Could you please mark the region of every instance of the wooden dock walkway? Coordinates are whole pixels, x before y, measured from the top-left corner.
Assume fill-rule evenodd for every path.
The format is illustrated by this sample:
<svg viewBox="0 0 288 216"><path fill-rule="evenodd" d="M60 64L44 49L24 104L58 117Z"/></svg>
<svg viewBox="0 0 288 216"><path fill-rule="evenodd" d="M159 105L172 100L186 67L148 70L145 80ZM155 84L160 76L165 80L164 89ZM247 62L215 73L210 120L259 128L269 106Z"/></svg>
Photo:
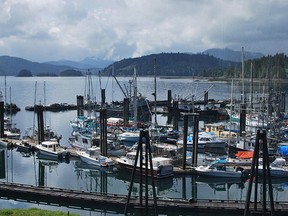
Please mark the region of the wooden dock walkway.
<svg viewBox="0 0 288 216"><path fill-rule="evenodd" d="M81 191L56 188L42 187L38 187L29 185L10 183L0 182L0 189L1 199L13 199L17 201L22 201L40 204L63 206L73 208L105 210L106 211L120 213L124 213L124 209L127 201L127 196L123 195ZM230 214L243 215L245 207L245 201L205 200L188 200L180 199L158 198L157 201L157 205L158 213L165 214L175 212L182 214L194 212L204 212L218 214ZM275 202L275 215L283 216L288 214L288 203L283 203ZM139 197L131 197L128 209L131 213L142 208L139 203ZM149 206L153 207L153 201L150 197L148 201ZM258 209L261 209L261 203L258 204ZM253 202L250 205L252 211Z"/></svg>

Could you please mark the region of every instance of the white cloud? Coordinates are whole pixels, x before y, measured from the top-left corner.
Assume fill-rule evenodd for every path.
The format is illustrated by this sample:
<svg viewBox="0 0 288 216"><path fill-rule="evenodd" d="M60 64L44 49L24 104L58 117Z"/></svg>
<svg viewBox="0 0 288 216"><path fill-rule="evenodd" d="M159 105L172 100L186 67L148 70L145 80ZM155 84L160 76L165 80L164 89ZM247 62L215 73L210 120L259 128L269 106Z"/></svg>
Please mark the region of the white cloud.
<svg viewBox="0 0 288 216"><path fill-rule="evenodd" d="M8 55L21 57L36 61L43 61L63 59L80 60L88 56L97 56L101 58L109 58L117 60L124 58L163 52L200 52L213 47L239 49L243 46L248 50L262 52L266 54L273 54L277 52L288 52L283 45L287 40L288 27L286 26L288 2L279 0L245 0L241 1L231 0L205 0L201 1L193 0L111 0L107 1L97 0L39 0L35 1L31 0L7 0L0 2L0 55Z"/></svg>

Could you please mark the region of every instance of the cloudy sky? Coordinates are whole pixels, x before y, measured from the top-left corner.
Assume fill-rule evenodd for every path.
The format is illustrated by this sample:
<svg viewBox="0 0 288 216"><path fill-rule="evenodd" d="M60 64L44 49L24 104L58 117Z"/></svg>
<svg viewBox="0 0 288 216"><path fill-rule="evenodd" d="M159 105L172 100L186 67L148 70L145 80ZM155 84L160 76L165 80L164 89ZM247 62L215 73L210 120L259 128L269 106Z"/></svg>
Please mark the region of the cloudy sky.
<svg viewBox="0 0 288 216"><path fill-rule="evenodd" d="M0 0L0 55L6 55L24 58L33 61L41 62L64 59L79 61L87 57L95 56L101 59L118 60L130 57L137 57L154 53L169 52L185 52L198 53L210 48L228 48L240 51L242 46L247 51L261 52L266 55L283 52L288 54L288 0L283 0Z"/></svg>

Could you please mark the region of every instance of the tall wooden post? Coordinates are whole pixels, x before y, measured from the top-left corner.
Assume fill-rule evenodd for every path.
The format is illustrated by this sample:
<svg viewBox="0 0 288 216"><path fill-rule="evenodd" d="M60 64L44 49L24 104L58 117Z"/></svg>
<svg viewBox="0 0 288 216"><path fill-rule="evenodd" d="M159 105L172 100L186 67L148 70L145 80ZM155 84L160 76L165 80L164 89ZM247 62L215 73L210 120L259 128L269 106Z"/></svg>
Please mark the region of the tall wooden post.
<svg viewBox="0 0 288 216"><path fill-rule="evenodd" d="M128 212L128 208L130 201L131 195L135 178L136 170L138 170L139 176L139 202L140 208L144 208L142 209L146 211L144 215L151 215L147 213L149 208L148 197L149 193L148 188L148 176L150 175L152 183L153 197L154 204L153 205L154 215L158 215L157 204L157 200L155 186L155 182L154 178L153 169L152 156L150 143L149 132L148 130L141 130L138 144L136 154L136 158L135 160L131 178L126 205L125 208L124 213L126 216ZM145 186L145 205L144 207L143 200L143 186ZM143 151L143 147L145 146L145 154ZM145 140L145 144L144 146L143 144L143 140ZM143 185L143 178L144 177L145 182ZM139 161L139 166L137 166L138 164L138 159Z"/></svg>
<svg viewBox="0 0 288 216"><path fill-rule="evenodd" d="M208 95L208 91L204 91L204 105L206 106L208 103L209 99Z"/></svg>
<svg viewBox="0 0 288 216"><path fill-rule="evenodd" d="M178 124L179 120L179 112L178 105L178 101L173 101L172 113L173 119L173 126L174 130L178 130L179 128Z"/></svg>
<svg viewBox="0 0 288 216"><path fill-rule="evenodd" d="M45 184L45 166L41 160L39 160L38 175L38 186L43 186L44 188Z"/></svg>
<svg viewBox="0 0 288 216"><path fill-rule="evenodd" d="M105 99L106 99L105 93L105 89L101 89L101 106L103 107L105 105L106 101Z"/></svg>
<svg viewBox="0 0 288 216"><path fill-rule="evenodd" d="M172 98L172 94L171 90L168 90L167 99L167 106L170 107L171 106Z"/></svg>
<svg viewBox="0 0 288 216"><path fill-rule="evenodd" d="M107 148L107 109L100 109L100 147L101 155L106 156L108 155Z"/></svg>
<svg viewBox="0 0 288 216"><path fill-rule="evenodd" d="M84 115L83 111L84 105L84 97L80 95L77 95L77 116L82 116Z"/></svg>
<svg viewBox="0 0 288 216"><path fill-rule="evenodd" d="M285 99L286 95L285 92L282 92L281 97L281 112L285 112L286 110L286 97Z"/></svg>
<svg viewBox="0 0 288 216"><path fill-rule="evenodd" d="M252 185L254 182L254 201L253 212L264 215L268 213L272 216L274 215L274 204L272 184L271 179L269 159L266 132L258 130L257 133L255 144L253 159L252 158L251 172L246 198L245 208L244 215L245 216L249 215L250 211L251 195L252 191ZM263 156L262 161L263 165L262 178L262 190L260 194L262 194L261 203L262 201L262 208L259 213L257 205L261 202L258 199L258 189L259 167L259 161L261 161L259 157L261 153L260 151L262 148ZM268 179L268 186L270 202L270 213L266 207L266 201L267 203L266 195L267 191L266 190L266 183Z"/></svg>
<svg viewBox="0 0 288 216"><path fill-rule="evenodd" d="M187 144L188 128L189 116L192 116L196 114L193 113L183 113L184 118L183 133L183 151L182 168L185 169L186 169L186 158L187 148Z"/></svg>
<svg viewBox="0 0 288 216"><path fill-rule="evenodd" d="M182 115L184 115L184 119L183 134L183 155L182 168L185 169L186 169L186 161L187 145L187 136L188 132L187 134L188 128L188 115L184 114Z"/></svg>
<svg viewBox="0 0 288 216"><path fill-rule="evenodd" d="M126 127L128 126L129 116L129 98L124 98L123 105L123 114L124 126Z"/></svg>
<svg viewBox="0 0 288 216"><path fill-rule="evenodd" d="M0 101L0 138L3 138L4 136L4 101Z"/></svg>
<svg viewBox="0 0 288 216"><path fill-rule="evenodd" d="M198 142L199 126L199 113L193 113L193 143L192 160L192 165L196 167L197 166L198 154Z"/></svg>
<svg viewBox="0 0 288 216"><path fill-rule="evenodd" d="M239 105L241 106L240 113L240 136L242 136L243 137L245 133L246 129L246 105L244 104Z"/></svg>
<svg viewBox="0 0 288 216"><path fill-rule="evenodd" d="M6 177L6 162L5 151L4 149L0 149L0 179L5 179Z"/></svg>
<svg viewBox="0 0 288 216"><path fill-rule="evenodd" d="M38 137L38 141L39 145L43 140L44 142L45 137L44 136L44 119L43 115L44 109L43 105L35 105L35 109L37 113L37 117L38 131L37 129L38 135L37 133Z"/></svg>

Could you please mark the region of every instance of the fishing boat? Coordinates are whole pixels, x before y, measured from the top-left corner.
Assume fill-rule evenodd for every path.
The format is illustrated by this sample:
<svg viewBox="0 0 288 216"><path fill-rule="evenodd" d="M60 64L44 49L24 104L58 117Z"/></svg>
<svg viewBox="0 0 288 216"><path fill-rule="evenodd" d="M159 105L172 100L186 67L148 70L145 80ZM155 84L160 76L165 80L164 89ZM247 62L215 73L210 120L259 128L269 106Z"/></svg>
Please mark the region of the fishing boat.
<svg viewBox="0 0 288 216"><path fill-rule="evenodd" d="M87 116L89 117L83 116L77 116L75 119L70 121L70 126L72 127L73 131L77 131L82 130L90 131L95 130L97 121L97 118L94 116Z"/></svg>
<svg viewBox="0 0 288 216"><path fill-rule="evenodd" d="M175 99L177 100L172 101L171 104L164 108L164 111L168 111L169 113L173 113L175 109L180 112L191 112L198 113L199 115L199 119L204 120L208 119L219 120L227 120L229 119L229 115L226 109L222 108L225 104L223 101L208 100L206 101L207 105L203 105L206 103L203 101L188 101L184 99L180 100ZM176 101L178 103L178 107L177 108L173 107L173 103Z"/></svg>
<svg viewBox="0 0 288 216"><path fill-rule="evenodd" d="M280 157L278 158L276 158L270 165L270 173L271 177L278 178L287 178L288 176L288 167L284 158ZM258 166L258 171L261 176L263 172L263 166L261 165Z"/></svg>
<svg viewBox="0 0 288 216"><path fill-rule="evenodd" d="M210 124L205 124L205 131L207 132L211 132L215 133L216 136L221 140L223 140L230 143L235 143L238 139L239 135L239 131L234 129L234 130L231 129L226 127L224 124L220 123L208 123Z"/></svg>
<svg viewBox="0 0 288 216"><path fill-rule="evenodd" d="M161 178L165 178L173 176L173 170L172 159L164 157L153 157L152 160L153 173L153 177L161 179ZM136 151L131 151L126 154L126 155L116 159L116 161L120 168L121 169L131 172L133 171L137 154L136 155ZM136 169L137 173L139 173L140 169L140 160L137 160ZM151 176L150 165L149 161L148 164L148 175ZM145 169L144 165L143 167L143 171ZM145 163L143 160L143 164ZM144 161L144 156L143 159Z"/></svg>
<svg viewBox="0 0 288 216"><path fill-rule="evenodd" d="M224 149L227 145L228 144L224 141L219 139L218 138L213 132L207 132L203 131L205 132L199 132L198 137L198 144L197 146L199 151L203 151L209 149ZM192 151L193 147L193 134L191 134L187 136L187 149L188 151ZM177 143L178 145L183 146L183 139L181 139L177 141Z"/></svg>
<svg viewBox="0 0 288 216"><path fill-rule="evenodd" d="M68 142L73 148L84 151L90 148L100 147L100 136L95 132L75 131L72 136L68 139ZM107 154L110 156L115 156L117 157L122 156L126 154L126 147L116 140L110 140L108 137L107 142Z"/></svg>
<svg viewBox="0 0 288 216"><path fill-rule="evenodd" d="M14 130L13 128L11 129L4 130L4 136L8 138L9 139L14 139L19 140L21 135L16 128L16 130Z"/></svg>
<svg viewBox="0 0 288 216"><path fill-rule="evenodd" d="M21 134L20 129L15 126L17 124L12 123L12 117L13 116L9 117L4 116L3 123L4 121L4 137L8 139L20 139Z"/></svg>
<svg viewBox="0 0 288 216"><path fill-rule="evenodd" d="M103 167L107 167L115 165L114 161L109 158L102 155L99 147L92 147L94 148L89 148L85 151L76 151L81 160L82 161L86 163L94 166Z"/></svg>
<svg viewBox="0 0 288 216"><path fill-rule="evenodd" d="M70 154L67 150L68 149L63 148L57 141L56 139L50 139L52 140L42 141L40 144L36 145L37 152L38 156L40 154L47 157L55 159L59 159L68 158Z"/></svg>
<svg viewBox="0 0 288 216"><path fill-rule="evenodd" d="M93 146L99 146L98 139L96 139L98 135L96 134L98 133L93 133L85 131L75 131L71 134L73 135L68 139L68 143L74 148L84 150L92 147Z"/></svg>
<svg viewBox="0 0 288 216"><path fill-rule="evenodd" d="M243 178L247 177L247 173L242 167L228 166L227 165L227 161L225 160L216 160L209 164L210 165L204 166L202 165L195 168L196 174L197 172L198 176L210 177L225 178Z"/></svg>
<svg viewBox="0 0 288 216"><path fill-rule="evenodd" d="M135 131L129 132L131 131L127 131L123 133L122 133L118 135L117 134L117 139L121 142L126 142L137 143L135 142L139 141L140 134L139 131Z"/></svg>

